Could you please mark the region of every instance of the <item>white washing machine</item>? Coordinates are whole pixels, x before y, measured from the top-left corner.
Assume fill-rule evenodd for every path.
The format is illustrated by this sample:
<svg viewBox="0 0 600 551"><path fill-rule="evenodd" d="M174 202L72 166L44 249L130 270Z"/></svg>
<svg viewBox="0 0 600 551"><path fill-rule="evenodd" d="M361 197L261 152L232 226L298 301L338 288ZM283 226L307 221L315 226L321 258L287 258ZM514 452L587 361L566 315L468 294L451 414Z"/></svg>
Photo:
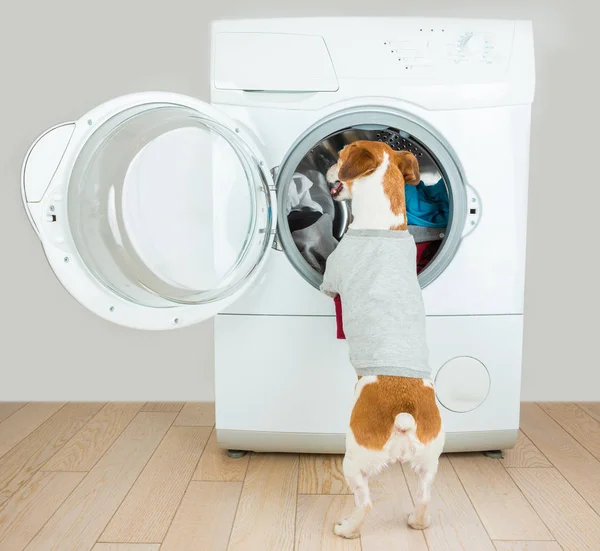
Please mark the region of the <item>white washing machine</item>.
<svg viewBox="0 0 600 551"><path fill-rule="evenodd" d="M448 214L445 223L425 230L437 247L420 272L427 314L431 365L448 435L446 451L486 450L513 447L518 431L522 348L523 306L530 119L535 80L531 23L523 21L393 18L320 18L224 21L212 25L211 104L171 93L149 92L120 97L94 108L77 121L58 125L40 136L27 154L22 171L23 201L52 268L67 291L93 313L117 324L147 330L177 329L215 316L216 421L219 444L228 449L264 451L342 452L356 375L348 360L346 342L337 339L333 302L317 291L326 255L307 251L295 227L298 206L315 206L311 215L327 221L317 240L340 240L351 219L351 205L328 205L329 193L321 194L321 206L299 200L303 181L315 194L325 185L322 175L343 145L360 138L384 140L397 149L411 149L419 158L424 187L441 182L447 192ZM423 228L410 226L416 237Z"/></svg>

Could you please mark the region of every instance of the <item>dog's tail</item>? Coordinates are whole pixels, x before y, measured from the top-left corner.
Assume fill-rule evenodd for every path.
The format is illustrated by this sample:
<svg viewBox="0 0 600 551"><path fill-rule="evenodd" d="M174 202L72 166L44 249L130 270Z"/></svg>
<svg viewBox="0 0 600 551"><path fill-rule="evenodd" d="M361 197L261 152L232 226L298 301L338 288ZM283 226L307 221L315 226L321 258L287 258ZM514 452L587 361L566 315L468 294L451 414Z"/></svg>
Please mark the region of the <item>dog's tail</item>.
<svg viewBox="0 0 600 551"><path fill-rule="evenodd" d="M416 432L416 422L413 416L409 413L404 412L399 414L395 417L395 430L399 432L406 433L412 433Z"/></svg>

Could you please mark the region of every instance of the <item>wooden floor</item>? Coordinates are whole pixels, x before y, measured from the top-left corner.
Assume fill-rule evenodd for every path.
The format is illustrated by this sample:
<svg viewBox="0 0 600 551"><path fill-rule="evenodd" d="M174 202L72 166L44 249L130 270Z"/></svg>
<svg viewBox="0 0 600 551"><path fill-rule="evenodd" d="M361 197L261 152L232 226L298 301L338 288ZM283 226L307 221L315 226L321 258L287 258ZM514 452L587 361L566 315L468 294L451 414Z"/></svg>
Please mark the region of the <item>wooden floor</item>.
<svg viewBox="0 0 600 551"><path fill-rule="evenodd" d="M519 444L500 460L474 454L443 456L433 492L432 525L423 533L405 526L415 490L415 478L408 469L392 468L371 483L374 505L360 540L346 541L332 535L333 522L353 508L341 470L341 457L298 455L254 455L233 461L217 448L213 430L214 414L211 404L0 403L0 551L222 551L314 551L318 550L407 551L571 551L600 551L600 404L523 404Z"/></svg>

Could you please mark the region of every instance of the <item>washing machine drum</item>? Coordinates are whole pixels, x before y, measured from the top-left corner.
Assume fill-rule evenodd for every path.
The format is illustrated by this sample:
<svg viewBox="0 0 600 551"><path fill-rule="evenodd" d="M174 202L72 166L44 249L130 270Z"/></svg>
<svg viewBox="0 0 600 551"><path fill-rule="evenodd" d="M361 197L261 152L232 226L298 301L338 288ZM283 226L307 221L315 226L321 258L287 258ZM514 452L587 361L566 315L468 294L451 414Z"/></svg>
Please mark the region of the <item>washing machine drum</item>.
<svg viewBox="0 0 600 551"><path fill-rule="evenodd" d="M76 122L55 128L41 137L31 149L24 164L23 183L26 203L49 260L63 285L90 310L112 321L133 327L161 329L189 324L211 317L240 295L261 266L275 231L273 182L259 151L237 124L204 103L179 96L146 94L119 99L97 108Z"/></svg>

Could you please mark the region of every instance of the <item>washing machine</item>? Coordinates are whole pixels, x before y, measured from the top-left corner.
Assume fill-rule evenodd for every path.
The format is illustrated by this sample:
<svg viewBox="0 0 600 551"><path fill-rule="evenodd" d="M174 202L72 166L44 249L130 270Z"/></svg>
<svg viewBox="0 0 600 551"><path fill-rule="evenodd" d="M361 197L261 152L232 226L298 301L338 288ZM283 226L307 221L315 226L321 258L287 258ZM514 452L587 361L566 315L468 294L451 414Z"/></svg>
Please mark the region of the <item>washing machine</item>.
<svg viewBox="0 0 600 551"><path fill-rule="evenodd" d="M442 182L448 200L448 216L441 227L410 226L417 241L436 241L436 248L419 273L426 309L430 362L447 435L446 452L512 448L516 440L519 422L530 116L535 84L532 27L527 21L408 18L304 18L213 22L211 48L211 103L168 92L142 92L109 100L72 122L57 125L41 135L26 154L21 177L24 205L51 267L64 287L83 307L113 323L144 330L173 330L215 317L216 428L219 445L230 450L342 453L356 378L344 340L337 339L334 303L318 291L327 254L309 247L298 236L308 227L321 247L335 248L351 221L351 204L331 202L323 175L344 145L361 138L385 141L396 149L408 149L418 157L424 187ZM308 213L321 225L298 224L298 212Z"/></svg>

